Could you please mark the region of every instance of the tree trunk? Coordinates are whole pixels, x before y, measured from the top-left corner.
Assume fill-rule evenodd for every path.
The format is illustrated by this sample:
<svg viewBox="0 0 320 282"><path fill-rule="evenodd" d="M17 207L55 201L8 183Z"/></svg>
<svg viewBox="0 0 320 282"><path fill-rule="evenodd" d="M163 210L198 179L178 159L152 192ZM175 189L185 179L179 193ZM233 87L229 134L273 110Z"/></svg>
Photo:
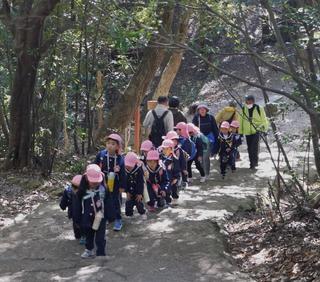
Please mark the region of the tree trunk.
<svg viewBox="0 0 320 282"><path fill-rule="evenodd" d="M163 27L160 30L160 36L151 39L149 46L146 48L140 64L136 72L133 76L124 92L124 94L120 97L116 107L112 108L107 117L107 125L108 129L118 129L123 130L132 120L136 108L140 105L141 101L145 94L150 83L153 79L157 70L159 67L165 55L165 49L160 47L153 47L154 42L161 41L163 37L171 33L171 29L174 7L171 5L165 9L162 18Z"/></svg>
<svg viewBox="0 0 320 282"><path fill-rule="evenodd" d="M5 114L2 101L0 101L0 123L2 131L4 135L5 139L8 145L9 143L9 130Z"/></svg>
<svg viewBox="0 0 320 282"><path fill-rule="evenodd" d="M161 78L153 96L154 100L160 96L168 96L171 87L175 78L180 67L184 52L184 50L180 49L177 51L173 51L173 52L161 76ZM184 44L186 40L188 31L188 23L191 15L191 11L186 11L183 15L181 20L179 24L179 27L177 36L177 40L179 44Z"/></svg>

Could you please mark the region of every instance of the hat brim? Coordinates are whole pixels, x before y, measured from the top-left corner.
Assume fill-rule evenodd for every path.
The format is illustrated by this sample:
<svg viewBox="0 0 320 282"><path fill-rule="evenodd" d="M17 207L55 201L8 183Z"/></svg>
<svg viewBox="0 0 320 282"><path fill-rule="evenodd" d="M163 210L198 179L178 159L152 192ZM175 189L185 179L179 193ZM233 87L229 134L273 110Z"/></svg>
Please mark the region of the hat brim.
<svg viewBox="0 0 320 282"><path fill-rule="evenodd" d="M100 175L96 177L92 177L91 175L91 177L87 175L87 180L92 183L98 183L102 182L103 178L103 174L101 173Z"/></svg>

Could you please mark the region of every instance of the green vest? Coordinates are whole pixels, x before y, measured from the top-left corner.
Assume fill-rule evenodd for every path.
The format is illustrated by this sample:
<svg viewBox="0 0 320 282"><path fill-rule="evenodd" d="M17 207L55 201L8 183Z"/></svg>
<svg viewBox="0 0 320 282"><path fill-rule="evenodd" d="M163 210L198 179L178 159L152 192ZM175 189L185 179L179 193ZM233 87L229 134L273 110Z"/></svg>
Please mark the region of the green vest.
<svg viewBox="0 0 320 282"><path fill-rule="evenodd" d="M267 132L269 125L268 119L267 119L264 108L257 105L254 105L253 113L251 121L249 119L249 110L247 106L245 105L242 110L241 114L240 115L240 124L239 133L245 135L252 135L256 133L257 133L257 131L263 132Z"/></svg>

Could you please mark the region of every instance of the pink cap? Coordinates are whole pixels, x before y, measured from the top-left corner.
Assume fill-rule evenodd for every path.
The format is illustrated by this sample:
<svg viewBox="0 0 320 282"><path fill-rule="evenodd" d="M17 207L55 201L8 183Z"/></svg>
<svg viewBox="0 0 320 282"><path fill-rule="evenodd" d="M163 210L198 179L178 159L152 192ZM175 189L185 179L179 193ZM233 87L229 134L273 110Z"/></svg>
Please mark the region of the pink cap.
<svg viewBox="0 0 320 282"><path fill-rule="evenodd" d="M174 127L181 130L182 130L186 128L187 124L184 122L180 122Z"/></svg>
<svg viewBox="0 0 320 282"><path fill-rule="evenodd" d="M170 131L165 135L167 136L162 136L162 139L168 139L172 140L175 139L179 139L179 135L174 131Z"/></svg>
<svg viewBox="0 0 320 282"><path fill-rule="evenodd" d="M122 143L122 139L120 135L113 133L114 134L110 134L107 138L107 139L111 139L118 142L120 146Z"/></svg>
<svg viewBox="0 0 320 282"><path fill-rule="evenodd" d="M161 148L174 148L174 143L173 141L169 139L165 139L162 143Z"/></svg>
<svg viewBox="0 0 320 282"><path fill-rule="evenodd" d="M125 157L124 162L125 160L125 166L132 167L133 167L137 164L139 163L139 159L137 155L138 154L132 153L134 152L129 152Z"/></svg>
<svg viewBox="0 0 320 282"><path fill-rule="evenodd" d="M148 152L154 148L154 147L153 143L149 140L146 140L142 142L140 149L142 151L146 151Z"/></svg>
<svg viewBox="0 0 320 282"><path fill-rule="evenodd" d="M81 186L80 185L81 179L82 179L82 175L77 175L75 176L74 176L71 182L72 184L73 185L77 187Z"/></svg>
<svg viewBox="0 0 320 282"><path fill-rule="evenodd" d="M239 121L235 120L233 120L230 125L231 127L238 128L240 127L240 125Z"/></svg>
<svg viewBox="0 0 320 282"><path fill-rule="evenodd" d="M159 154L157 150L152 150L148 152L147 157L147 161L155 160L159 160Z"/></svg>
<svg viewBox="0 0 320 282"><path fill-rule="evenodd" d="M102 174L101 169L98 165L94 164L91 164L87 166L86 171L87 180L92 183L98 183L102 182L103 178L103 172Z"/></svg>
<svg viewBox="0 0 320 282"><path fill-rule="evenodd" d="M230 127L230 126L229 122L225 121L222 122L220 127L222 128L229 129Z"/></svg>
<svg viewBox="0 0 320 282"><path fill-rule="evenodd" d="M198 131L196 129L194 124L193 123L189 123L188 122L187 127L188 132L194 133L198 133Z"/></svg>

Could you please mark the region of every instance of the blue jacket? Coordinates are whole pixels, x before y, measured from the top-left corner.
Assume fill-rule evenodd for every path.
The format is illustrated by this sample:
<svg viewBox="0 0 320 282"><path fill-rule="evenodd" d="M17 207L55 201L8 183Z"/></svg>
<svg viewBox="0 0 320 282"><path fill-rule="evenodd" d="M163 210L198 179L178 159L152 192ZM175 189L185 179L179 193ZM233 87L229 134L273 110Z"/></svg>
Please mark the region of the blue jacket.
<svg viewBox="0 0 320 282"><path fill-rule="evenodd" d="M133 169L132 171L125 170L126 180L126 192L130 193L132 195L139 195L137 194L143 195L144 185L144 174L142 166L138 166L136 165Z"/></svg>
<svg viewBox="0 0 320 282"><path fill-rule="evenodd" d="M179 164L181 172L185 170L187 170L187 160L184 154L184 150L179 146L177 146L176 148L175 146L174 152L177 157L179 161Z"/></svg>
<svg viewBox="0 0 320 282"><path fill-rule="evenodd" d="M154 170L153 170L148 166L146 166L147 172L148 170L149 176L147 180L146 178L147 184L147 185L151 185L155 184L160 186L160 190L165 191L167 191L169 188L170 184L167 173L166 172L162 166L158 165L156 169Z"/></svg>
<svg viewBox="0 0 320 282"><path fill-rule="evenodd" d="M95 214L95 209L97 213L98 212L103 210L105 219L107 218L106 211L106 207L107 203L106 200L108 196L108 193L103 183L102 183L93 190L89 190L88 183L84 176L80 184L79 190L77 193L77 199L76 203L77 211L74 217L74 221L78 224L83 228L91 228L94 220Z"/></svg>
<svg viewBox="0 0 320 282"><path fill-rule="evenodd" d="M242 139L240 135L241 134L233 133L232 135L233 145L236 149L237 148L241 145L242 145Z"/></svg>
<svg viewBox="0 0 320 282"><path fill-rule="evenodd" d="M124 159L122 155L110 156L109 157L108 151L104 149L99 152L96 157L94 163L100 166L100 167L105 176L107 182L107 177L109 172L114 172L115 165L120 167L120 171L116 173L114 189L114 193L118 193L119 192L119 188L121 188L125 189L126 187L125 168L124 163Z"/></svg>
<svg viewBox="0 0 320 282"><path fill-rule="evenodd" d="M181 173L180 175L181 170L179 161L180 160L173 156L168 157L162 154L161 157L162 163L164 167L168 177L170 183L170 185L173 180L179 180Z"/></svg>
<svg viewBox="0 0 320 282"><path fill-rule="evenodd" d="M74 194L71 185L67 185L65 188L65 189L61 198L60 203L59 205L62 210L66 210L67 209L68 214L68 218L72 219L72 212L73 208L72 203L74 204L74 199L73 201Z"/></svg>
<svg viewBox="0 0 320 282"><path fill-rule="evenodd" d="M195 143L197 151L196 156L193 158L196 159L200 156L201 158L203 155L203 142L200 136L193 136L189 138Z"/></svg>

